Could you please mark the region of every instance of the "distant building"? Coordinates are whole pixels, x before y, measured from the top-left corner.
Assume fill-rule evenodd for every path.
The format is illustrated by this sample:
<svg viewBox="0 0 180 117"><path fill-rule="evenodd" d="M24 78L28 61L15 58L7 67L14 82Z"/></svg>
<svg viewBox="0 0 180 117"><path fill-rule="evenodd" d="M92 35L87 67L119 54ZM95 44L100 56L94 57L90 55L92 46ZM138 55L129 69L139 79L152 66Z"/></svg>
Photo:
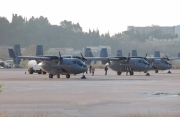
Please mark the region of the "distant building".
<svg viewBox="0 0 180 117"><path fill-rule="evenodd" d="M177 34L179 38L180 36L180 25L176 26L175 27L175 34Z"/></svg>
<svg viewBox="0 0 180 117"><path fill-rule="evenodd" d="M175 37L177 33L178 36L180 36L180 25L176 26L159 26L153 25L151 26L141 27L129 26L127 27L127 31L133 31L136 35L137 33L141 35L144 34L149 34L153 32L153 31L157 31L161 32L161 35L167 35L173 37Z"/></svg>

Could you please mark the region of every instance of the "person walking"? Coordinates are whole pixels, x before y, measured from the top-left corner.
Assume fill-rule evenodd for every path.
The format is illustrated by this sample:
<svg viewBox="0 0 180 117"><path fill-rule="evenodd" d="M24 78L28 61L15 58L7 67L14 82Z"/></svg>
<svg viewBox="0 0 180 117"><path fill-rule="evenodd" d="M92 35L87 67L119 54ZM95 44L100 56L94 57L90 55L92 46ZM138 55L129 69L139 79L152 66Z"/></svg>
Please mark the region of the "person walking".
<svg viewBox="0 0 180 117"><path fill-rule="evenodd" d="M92 67L92 76L94 76L94 73L95 69L96 68Z"/></svg>
<svg viewBox="0 0 180 117"><path fill-rule="evenodd" d="M89 68L89 72L90 74L92 70L92 66L90 64Z"/></svg>
<svg viewBox="0 0 180 117"><path fill-rule="evenodd" d="M128 75L129 69L129 67L126 67L126 75Z"/></svg>
<svg viewBox="0 0 180 117"><path fill-rule="evenodd" d="M107 75L107 73L108 69L107 64L104 69L105 69L105 75Z"/></svg>

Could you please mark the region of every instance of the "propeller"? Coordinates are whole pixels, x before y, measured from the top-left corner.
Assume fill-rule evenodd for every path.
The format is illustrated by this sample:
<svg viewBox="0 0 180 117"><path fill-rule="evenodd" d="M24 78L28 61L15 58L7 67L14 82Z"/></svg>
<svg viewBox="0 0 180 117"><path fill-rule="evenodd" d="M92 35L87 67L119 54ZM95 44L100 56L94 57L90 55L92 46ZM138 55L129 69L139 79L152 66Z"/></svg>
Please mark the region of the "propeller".
<svg viewBox="0 0 180 117"><path fill-rule="evenodd" d="M59 60L58 65L63 63L62 62L63 57L62 59L61 55L59 51Z"/></svg>
<svg viewBox="0 0 180 117"><path fill-rule="evenodd" d="M129 51L128 58L127 60L129 61L130 59L130 53Z"/></svg>
<svg viewBox="0 0 180 117"><path fill-rule="evenodd" d="M147 56L147 52L144 58L146 60L148 59L146 58Z"/></svg>
<svg viewBox="0 0 180 117"><path fill-rule="evenodd" d="M83 55L81 51L80 53L82 57L82 60L83 62L87 60L86 59Z"/></svg>
<svg viewBox="0 0 180 117"><path fill-rule="evenodd" d="M169 60L170 60L167 55L166 54L166 59Z"/></svg>

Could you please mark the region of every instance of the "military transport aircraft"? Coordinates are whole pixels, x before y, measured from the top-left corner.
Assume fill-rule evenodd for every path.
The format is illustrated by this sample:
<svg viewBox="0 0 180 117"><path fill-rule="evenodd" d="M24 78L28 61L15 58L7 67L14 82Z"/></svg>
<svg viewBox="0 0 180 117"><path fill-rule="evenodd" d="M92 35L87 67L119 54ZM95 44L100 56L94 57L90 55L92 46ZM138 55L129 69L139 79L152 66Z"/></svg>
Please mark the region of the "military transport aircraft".
<svg viewBox="0 0 180 117"><path fill-rule="evenodd" d="M168 73L171 73L170 70L172 67L172 65L170 61L180 59L180 57L168 58L166 54L166 57L160 57L160 52L159 51L155 51L154 53L154 57L145 57L145 58L152 66L151 70L155 70L155 73L158 73L158 70L169 70ZM138 51L134 50L132 51L132 55L137 56L137 52Z"/></svg>
<svg viewBox="0 0 180 117"><path fill-rule="evenodd" d="M27 56L16 56L13 49L8 49L9 53L9 55L11 58L15 58L18 57L20 59L37 60L39 60L43 61L38 64L41 69L46 72L49 73L49 78L53 78L54 75L57 75L57 78L60 78L60 74L62 75L66 75L66 78L70 78L70 74L78 74L83 73L87 70L87 66L84 63L85 59L81 53L81 56L83 57L74 56L70 56L62 57L59 51L59 56ZM83 76L80 78L85 78L84 73Z"/></svg>
<svg viewBox="0 0 180 117"><path fill-rule="evenodd" d="M122 72L126 72L127 71L126 68L129 68L130 70L130 75L133 75L135 71L140 72L148 72L150 70L151 66L144 58L145 57L130 57L130 52L128 56L128 57L117 56L115 57L108 57L107 50L107 48L102 48L101 52L100 53L100 57L104 57L105 59L102 60L102 64L104 64L108 63L109 68L110 68L118 73L117 74L117 75L121 75ZM149 73L145 74L148 75L149 75Z"/></svg>

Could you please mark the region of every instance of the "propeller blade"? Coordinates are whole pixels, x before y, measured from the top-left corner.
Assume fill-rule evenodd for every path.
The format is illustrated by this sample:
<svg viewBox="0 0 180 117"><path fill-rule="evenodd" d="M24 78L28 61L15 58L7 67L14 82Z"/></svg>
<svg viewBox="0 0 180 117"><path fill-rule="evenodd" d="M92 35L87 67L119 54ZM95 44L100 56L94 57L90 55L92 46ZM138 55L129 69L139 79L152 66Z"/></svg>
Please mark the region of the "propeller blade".
<svg viewBox="0 0 180 117"><path fill-rule="evenodd" d="M128 60L130 60L130 51L128 55Z"/></svg>
<svg viewBox="0 0 180 117"><path fill-rule="evenodd" d="M59 51L59 58L58 65L63 63L62 62L63 57L62 59L61 55Z"/></svg>
<svg viewBox="0 0 180 117"><path fill-rule="evenodd" d="M80 53L82 57L82 61L85 61L86 60L83 55L81 51Z"/></svg>
<svg viewBox="0 0 180 117"><path fill-rule="evenodd" d="M146 58L147 56L147 52L144 58L146 60L148 59Z"/></svg>
<svg viewBox="0 0 180 117"><path fill-rule="evenodd" d="M166 54L166 59L169 60L170 60L167 55Z"/></svg>

